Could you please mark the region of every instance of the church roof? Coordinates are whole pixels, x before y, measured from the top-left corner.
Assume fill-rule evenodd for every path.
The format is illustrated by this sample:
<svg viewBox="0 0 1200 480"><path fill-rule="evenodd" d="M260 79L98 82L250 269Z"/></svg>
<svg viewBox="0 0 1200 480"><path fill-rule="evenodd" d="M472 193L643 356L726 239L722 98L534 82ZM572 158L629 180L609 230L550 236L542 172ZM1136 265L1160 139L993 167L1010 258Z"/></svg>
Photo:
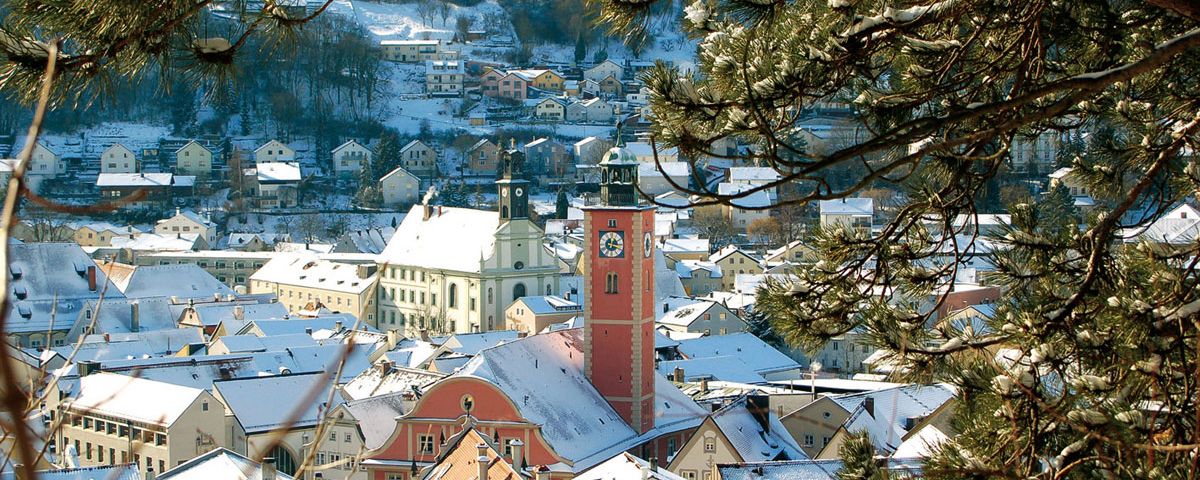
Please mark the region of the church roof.
<svg viewBox="0 0 1200 480"><path fill-rule="evenodd" d="M451 207L434 206L432 214L425 218L422 205L415 205L405 217L379 258L380 263L432 269L441 269L473 273L481 271L481 259L492 257L495 244L495 232L500 224L499 215L496 211Z"/></svg>

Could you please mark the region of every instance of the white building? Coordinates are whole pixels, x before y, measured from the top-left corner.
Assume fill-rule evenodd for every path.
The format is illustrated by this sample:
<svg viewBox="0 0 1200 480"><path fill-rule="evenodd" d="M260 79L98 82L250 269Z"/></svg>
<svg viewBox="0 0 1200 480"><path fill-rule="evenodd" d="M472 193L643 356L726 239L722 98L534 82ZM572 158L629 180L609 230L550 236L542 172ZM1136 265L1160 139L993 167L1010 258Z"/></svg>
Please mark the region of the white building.
<svg viewBox="0 0 1200 480"><path fill-rule="evenodd" d="M431 60L426 62L426 69L425 76L427 93L433 96L458 96L462 95L465 73L463 64L456 60Z"/></svg>
<svg viewBox="0 0 1200 480"><path fill-rule="evenodd" d="M422 141L418 140L413 140L400 149L401 165L405 169L421 178L429 178L436 172L437 164L437 152Z"/></svg>
<svg viewBox="0 0 1200 480"><path fill-rule="evenodd" d="M416 202L420 193L420 179L402 167L398 167L382 177L379 181L379 187L382 193L384 205L391 207L407 204L411 204Z"/></svg>
<svg viewBox="0 0 1200 480"><path fill-rule="evenodd" d="M836 225L843 225L852 227L869 229L873 226L874 200L870 198L844 198L832 200L824 200L819 202L820 216L820 226L829 227Z"/></svg>
<svg viewBox="0 0 1200 480"><path fill-rule="evenodd" d="M288 208L295 207L298 203L298 190L301 179L301 172L298 163L270 162L259 163L256 167L244 170L246 181L249 187L246 193L255 203L257 208Z"/></svg>
<svg viewBox="0 0 1200 480"><path fill-rule="evenodd" d="M361 172L364 165L369 165L373 155L371 150L354 140L350 140L332 150L331 155L335 173L340 177L355 177Z"/></svg>
<svg viewBox="0 0 1200 480"><path fill-rule="evenodd" d="M598 82L602 81L611 76L619 80L623 79L624 70L623 66L612 60L606 60L584 71L584 79Z"/></svg>
<svg viewBox="0 0 1200 480"><path fill-rule="evenodd" d="M178 149L175 153L175 172L179 174L194 175L202 178L206 178L211 175L212 165L212 153L208 148L193 140Z"/></svg>
<svg viewBox="0 0 1200 480"><path fill-rule="evenodd" d="M101 154L100 163L100 173L136 173L138 170L138 165L135 153L119 143L115 143L109 147Z"/></svg>
<svg viewBox="0 0 1200 480"><path fill-rule="evenodd" d="M214 245L217 234L217 225L206 215L200 215L190 210L182 210L177 208L174 216L158 221L155 226L154 233L164 236L179 234L198 234L205 240L208 245Z"/></svg>
<svg viewBox="0 0 1200 480"><path fill-rule="evenodd" d="M254 153L256 164L276 162L293 162L296 160L295 155L295 150L279 141L273 139L264 144L256 149Z"/></svg>

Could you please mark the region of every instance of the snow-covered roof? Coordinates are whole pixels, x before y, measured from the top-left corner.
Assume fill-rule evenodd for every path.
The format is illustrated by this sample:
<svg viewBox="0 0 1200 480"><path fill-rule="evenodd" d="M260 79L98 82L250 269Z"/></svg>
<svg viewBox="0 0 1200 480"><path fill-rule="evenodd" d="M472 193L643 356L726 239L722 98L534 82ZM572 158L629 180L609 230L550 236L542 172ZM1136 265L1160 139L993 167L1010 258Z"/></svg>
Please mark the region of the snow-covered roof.
<svg viewBox="0 0 1200 480"><path fill-rule="evenodd" d="M558 296L529 296L518 299L533 313L538 315L545 314L580 312L581 306L577 303Z"/></svg>
<svg viewBox="0 0 1200 480"><path fill-rule="evenodd" d="M172 186L174 175L170 173L101 173L97 176L96 187L159 187Z"/></svg>
<svg viewBox="0 0 1200 480"><path fill-rule="evenodd" d="M162 329L150 330L145 326L147 322L143 319L143 330L138 332L116 332L96 330L102 332L85 336L82 345L102 343L141 341L148 346L152 355L159 355L174 354L187 344L205 343L205 339L200 328L174 328L174 322L170 320L171 327ZM145 309L146 304L159 299L147 299L137 301L141 304L140 308ZM112 311L122 311L121 309L112 309ZM100 309L103 317L104 309ZM123 311L128 312L128 308Z"/></svg>
<svg viewBox="0 0 1200 480"><path fill-rule="evenodd" d="M443 73L450 74L460 74L464 73L464 65L460 62L456 60L430 60L426 62L426 72L439 74Z"/></svg>
<svg viewBox="0 0 1200 480"><path fill-rule="evenodd" d="M344 235L353 245L354 249L360 252L374 254L379 254L385 249L388 241L395 233L395 229L389 226L387 227L374 228L363 230L357 230L348 232Z"/></svg>
<svg viewBox="0 0 1200 480"><path fill-rule="evenodd" d="M402 175L410 177L419 181L420 179L415 175L403 168L398 166L394 169L380 178L381 182L393 176L398 175Z"/></svg>
<svg viewBox="0 0 1200 480"><path fill-rule="evenodd" d="M745 462L753 462L779 460L796 460L810 458L804 452L776 415L767 408L766 428L749 410L747 399L745 397L731 403L712 415L712 419L732 446Z"/></svg>
<svg viewBox="0 0 1200 480"><path fill-rule="evenodd" d="M425 370L392 365L386 368L378 365L366 370L345 385L342 389L350 399L358 400L385 394L400 393L410 393L414 391L423 391L427 387L446 375Z"/></svg>
<svg viewBox="0 0 1200 480"><path fill-rule="evenodd" d="M775 169L768 167L733 167L728 170L728 177L730 182L759 182L764 183L778 180L782 177Z"/></svg>
<svg viewBox="0 0 1200 480"><path fill-rule="evenodd" d="M209 227L214 227L215 223L211 219L206 216L202 216L194 211L187 209L177 209L175 215L176 217L181 216L199 225ZM160 219L157 223L162 223L171 219Z"/></svg>
<svg viewBox="0 0 1200 480"><path fill-rule="evenodd" d="M249 333L261 334L261 336L277 336L299 334L305 334L309 331L316 332L322 330L334 331L354 327L356 320L353 315L345 314L329 314L314 318L296 318L280 319L266 318L253 320L236 333L240 334ZM373 331L374 329L366 325L359 325L359 330Z"/></svg>
<svg viewBox="0 0 1200 480"><path fill-rule="evenodd" d="M379 263L386 264L449 270L461 272L480 272L482 260L492 256L495 242L495 232L499 225L499 215L496 211L451 207L433 207L433 214L426 220L423 216L423 205L414 205L397 229L388 246L379 256Z"/></svg>
<svg viewBox="0 0 1200 480"><path fill-rule="evenodd" d="M659 177L667 176L671 177L684 187L687 187L687 178L690 174L690 168L688 163L684 162L661 162L657 164L651 163L639 163L638 168L638 174L640 178Z"/></svg>
<svg viewBox="0 0 1200 480"><path fill-rule="evenodd" d="M708 336L680 342L679 350L684 357L690 359L714 357L725 355L734 355L742 359L758 373L763 374L801 368L797 362L752 334L744 332L727 335Z"/></svg>
<svg viewBox="0 0 1200 480"><path fill-rule="evenodd" d="M151 380L200 389L211 389L216 381L265 375L276 375L283 371L296 372L335 371L344 352L345 344L326 344L307 347L298 347L277 351L185 357L165 357L104 360L100 362L103 371L121 373ZM346 359L339 382L347 382L370 367L367 348L361 345L355 345Z"/></svg>
<svg viewBox="0 0 1200 480"><path fill-rule="evenodd" d="M254 170L260 183L270 183L299 182L302 178L299 164L292 162L263 162L257 164Z"/></svg>
<svg viewBox="0 0 1200 480"><path fill-rule="evenodd" d="M213 389L231 411L248 435L266 432L279 428L304 428L317 424L322 413L329 410L324 402L332 385L323 370L318 372L252 377L213 382ZM318 393L315 401L308 401L309 394L315 389ZM280 391L289 393L281 396ZM334 396L335 402L340 397ZM269 397L271 402L264 402Z"/></svg>
<svg viewBox="0 0 1200 480"><path fill-rule="evenodd" d="M343 406L354 417L363 436L364 447L369 450L373 450L383 447L390 438L396 427L395 418L404 414L410 407L410 401L405 399L405 392L395 392L397 393L380 394L347 402Z"/></svg>
<svg viewBox="0 0 1200 480"><path fill-rule="evenodd" d="M1144 241L1177 245L1190 245L1195 243L1200 236L1200 210L1187 203L1182 203L1159 218L1142 228L1132 228L1127 230L1124 235L1128 241Z"/></svg>
<svg viewBox="0 0 1200 480"><path fill-rule="evenodd" d="M236 335L225 335L216 340L225 346L229 353L264 352L269 351L279 351L294 347L314 346L318 344L311 336L303 333L290 334L273 336L259 336L246 334Z"/></svg>
<svg viewBox="0 0 1200 480"><path fill-rule="evenodd" d="M650 462L634 456L626 452L621 453L603 462L589 470L575 477L575 480L605 480L628 479L659 480L684 480L683 478L663 468L651 469Z"/></svg>
<svg viewBox="0 0 1200 480"><path fill-rule="evenodd" d="M496 331L459 334L443 337L435 337L431 339L434 344L440 344L442 348L458 354L471 356L478 354L481 350L513 341L519 337L519 333L515 330L500 330Z"/></svg>
<svg viewBox="0 0 1200 480"><path fill-rule="evenodd" d="M837 480L839 471L843 468L843 461L838 459L830 460L799 460L729 464L721 464L717 466L722 480ZM892 472L896 472L893 478L920 478L920 462L890 460L886 468Z"/></svg>
<svg viewBox="0 0 1200 480"><path fill-rule="evenodd" d="M205 150L209 150L211 152L207 147L200 143L195 140L190 140L175 150L176 153L193 144L197 145Z"/></svg>
<svg viewBox="0 0 1200 480"><path fill-rule="evenodd" d="M913 384L899 387L856 394L834 396L830 398L851 414L843 426L849 432L867 431L877 450L883 454L890 454L899 446L907 433L910 419L918 420L929 415L955 396L955 389L947 384L919 385Z"/></svg>
<svg viewBox="0 0 1200 480"><path fill-rule="evenodd" d="M224 447L219 447L189 460L160 474L157 478L164 480L209 480L218 479L241 480L263 480L261 463L257 462ZM276 471L276 480L292 480L293 477L285 473Z"/></svg>
<svg viewBox="0 0 1200 480"><path fill-rule="evenodd" d="M723 273L722 268L714 262L701 260L684 259L676 262L675 269L680 278L694 278L699 274L704 275L700 272L706 272L707 278L723 278Z"/></svg>
<svg viewBox="0 0 1200 480"><path fill-rule="evenodd" d="M185 251L195 249L200 238L200 234L185 234L163 235L151 233L143 233L134 238L122 237L114 237L111 241L111 247L138 251Z"/></svg>
<svg viewBox="0 0 1200 480"><path fill-rule="evenodd" d="M430 147L420 140L413 140L401 147L400 152L402 153L413 148L420 146L425 147L427 150Z"/></svg>
<svg viewBox="0 0 1200 480"><path fill-rule="evenodd" d="M79 313L86 300L98 298L101 294L110 299L120 299L124 296L80 246L74 243L25 243L9 245L9 290L10 297L8 322L5 328L10 332L46 332L53 324L57 330L71 327L71 322L63 320L65 316L73 317ZM94 270L96 280L94 290L89 285L89 270Z"/></svg>
<svg viewBox="0 0 1200 480"><path fill-rule="evenodd" d="M288 315L287 307L281 303L275 302L260 303L230 302L196 304L192 307L200 324L206 326L215 326L223 322L234 320L242 320L247 321L259 319L280 318Z"/></svg>
<svg viewBox="0 0 1200 480"><path fill-rule="evenodd" d="M892 458L916 458L914 459L926 458L933 454L938 447L949 440L951 437L932 424L926 424L914 432L910 432L907 438L902 441L892 454Z"/></svg>
<svg viewBox="0 0 1200 480"><path fill-rule="evenodd" d="M400 39L395 39L393 40L384 40L380 41L380 45L385 46L414 45L436 45L440 44L440 40L422 40Z"/></svg>
<svg viewBox="0 0 1200 480"><path fill-rule="evenodd" d="M691 382L704 379L749 384L766 384L767 380L739 357L734 354L690 359L660 361L657 366L658 371L663 374L673 374L678 367L684 370L684 380Z"/></svg>
<svg viewBox="0 0 1200 480"><path fill-rule="evenodd" d="M374 285L374 273L364 277L359 275L359 265L334 262L320 259L312 254L288 254L275 257L266 263L250 277L250 281L262 281L358 295Z"/></svg>
<svg viewBox="0 0 1200 480"><path fill-rule="evenodd" d="M710 250L710 243L709 239L699 238L681 238L677 239L665 239L661 249L665 253L669 254L674 253L701 253L708 254Z"/></svg>
<svg viewBox="0 0 1200 480"><path fill-rule="evenodd" d="M679 306L661 315L657 320L658 323L680 326L689 326L707 312L713 309L718 303L706 300L697 300L687 304Z"/></svg>
<svg viewBox="0 0 1200 480"><path fill-rule="evenodd" d="M123 285L118 285L127 298L167 297L174 296L184 298L208 297L214 295L232 295L236 293L197 264L183 264L159 265L149 265L137 267Z"/></svg>
<svg viewBox="0 0 1200 480"><path fill-rule="evenodd" d="M736 207L745 208L763 208L772 206L775 202L774 190L758 190L741 197L730 200L730 204ZM736 184L728 182L720 182L717 189L719 195L731 195L740 194L759 186L750 184Z"/></svg>
<svg viewBox="0 0 1200 480"><path fill-rule="evenodd" d="M574 471L583 471L650 438L698 425L705 414L703 409L660 375L656 375L655 427L640 437L597 391L583 371L583 333L581 329L570 329L530 336L482 351L450 378L462 376L476 377L493 384L508 396L524 418L541 426L542 435L556 452L572 462Z"/></svg>
<svg viewBox="0 0 1200 480"><path fill-rule="evenodd" d="M204 391L200 389L113 373L101 372L82 377L77 391L74 396L65 402L72 410L89 412L158 425L172 425Z"/></svg>
<svg viewBox="0 0 1200 480"><path fill-rule="evenodd" d="M366 147L361 144L353 139L351 139L336 147L330 152L335 154L340 151L344 149L356 146L360 148L366 149Z"/></svg>
<svg viewBox="0 0 1200 480"><path fill-rule="evenodd" d="M1063 179L1073 171L1073 167L1062 167L1049 174L1048 177L1051 179Z"/></svg>
<svg viewBox="0 0 1200 480"><path fill-rule="evenodd" d="M873 216L874 212L874 200L870 198L843 198L832 200L823 200L819 202L820 214L825 215Z"/></svg>
<svg viewBox="0 0 1200 480"><path fill-rule="evenodd" d="M740 248L735 245L728 245L709 255L709 260L713 262L718 262L729 256L739 252L757 261L750 253L740 249Z"/></svg>

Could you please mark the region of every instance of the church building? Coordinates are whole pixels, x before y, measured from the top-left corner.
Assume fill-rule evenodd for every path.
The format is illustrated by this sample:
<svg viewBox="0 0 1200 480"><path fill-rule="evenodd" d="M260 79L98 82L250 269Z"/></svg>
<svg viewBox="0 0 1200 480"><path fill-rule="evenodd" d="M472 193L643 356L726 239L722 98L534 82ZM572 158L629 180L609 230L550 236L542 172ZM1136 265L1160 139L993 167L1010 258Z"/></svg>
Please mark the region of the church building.
<svg viewBox="0 0 1200 480"><path fill-rule="evenodd" d="M428 198L410 210L379 257L378 326L381 331L397 330L408 336L418 336L422 330L434 334L468 333L504 329L504 311L517 297L559 294L559 273L557 260L543 247L544 233L529 217L529 185L525 178L524 153L511 148L503 153L501 178L496 182L499 196L498 208L493 211L431 205Z"/></svg>

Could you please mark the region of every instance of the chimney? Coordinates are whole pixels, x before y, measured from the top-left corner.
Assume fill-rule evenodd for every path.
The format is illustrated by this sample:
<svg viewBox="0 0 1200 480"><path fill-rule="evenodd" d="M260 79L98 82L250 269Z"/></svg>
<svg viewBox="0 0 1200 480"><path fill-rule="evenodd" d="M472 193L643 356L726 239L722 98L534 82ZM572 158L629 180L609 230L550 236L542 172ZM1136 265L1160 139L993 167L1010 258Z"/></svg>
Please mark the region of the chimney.
<svg viewBox="0 0 1200 480"><path fill-rule="evenodd" d="M146 480L156 480L156 473L152 467L148 467L144 478Z"/></svg>
<svg viewBox="0 0 1200 480"><path fill-rule="evenodd" d="M307 326L309 327L305 327L305 334L306 334L311 336L313 331L311 326Z"/></svg>
<svg viewBox="0 0 1200 480"><path fill-rule="evenodd" d="M399 333L395 330L388 330L387 335L387 349L390 350L395 348L398 343L399 339Z"/></svg>
<svg viewBox="0 0 1200 480"><path fill-rule="evenodd" d="M484 443L477 444L478 455L477 459L478 475L478 480L486 480L488 476L489 459L487 455L488 446Z"/></svg>
<svg viewBox="0 0 1200 480"><path fill-rule="evenodd" d="M90 291L97 291L97 284L96 265L89 265L87 268L87 273L88 287Z"/></svg>
<svg viewBox="0 0 1200 480"><path fill-rule="evenodd" d="M669 310L669 304L666 302L664 302L663 305L663 313L667 313Z"/></svg>
<svg viewBox="0 0 1200 480"><path fill-rule="evenodd" d="M98 362L90 361L81 361L77 363L77 371L79 377L83 377L99 371L100 364Z"/></svg>
<svg viewBox="0 0 1200 480"><path fill-rule="evenodd" d="M236 305L233 310L233 315L235 319L240 320L244 320L244 307L240 305Z"/></svg>
<svg viewBox="0 0 1200 480"><path fill-rule="evenodd" d="M422 341L429 342L430 338L428 330L422 327L419 331L419 337Z"/></svg>
<svg viewBox="0 0 1200 480"><path fill-rule="evenodd" d="M433 207L427 204L423 205L423 220L427 221L431 218L433 211Z"/></svg>
<svg viewBox="0 0 1200 480"><path fill-rule="evenodd" d="M864 410L870 415L874 418L874 398L869 396L864 400Z"/></svg>
<svg viewBox="0 0 1200 480"><path fill-rule="evenodd" d="M130 303L130 331L136 333L140 331L139 302L135 301Z"/></svg>
<svg viewBox="0 0 1200 480"><path fill-rule="evenodd" d="M338 332L342 331L343 327L343 323L341 320L337 320L336 322L335 320L335 328L334 330Z"/></svg>
<svg viewBox="0 0 1200 480"><path fill-rule="evenodd" d="M683 383L686 381L685 370L681 367L675 367L673 371L672 380L677 383Z"/></svg>
<svg viewBox="0 0 1200 480"><path fill-rule="evenodd" d="M277 474L276 476L277 471L274 457L265 457L262 462L261 469L261 476L262 480L276 480Z"/></svg>
<svg viewBox="0 0 1200 480"><path fill-rule="evenodd" d="M106 332L106 333L103 334L104 341L105 343L109 343L110 341L110 334Z"/></svg>
<svg viewBox="0 0 1200 480"><path fill-rule="evenodd" d="M539 466L536 471L535 476L535 480L551 480L551 472L547 467L543 466Z"/></svg>
<svg viewBox="0 0 1200 480"><path fill-rule="evenodd" d="M770 434L770 418L769 397L766 395L748 395L746 398L746 407L765 432Z"/></svg>
<svg viewBox="0 0 1200 480"><path fill-rule="evenodd" d="M641 480L649 480L651 477L651 468L649 464L645 464L640 467L641 475Z"/></svg>
<svg viewBox="0 0 1200 480"><path fill-rule="evenodd" d="M512 453L512 466L519 472L524 466L524 460L523 449L524 443L519 439L513 439L509 441Z"/></svg>
<svg viewBox="0 0 1200 480"><path fill-rule="evenodd" d="M705 377L700 379L700 392L703 393L707 393L708 391L708 379Z"/></svg>

